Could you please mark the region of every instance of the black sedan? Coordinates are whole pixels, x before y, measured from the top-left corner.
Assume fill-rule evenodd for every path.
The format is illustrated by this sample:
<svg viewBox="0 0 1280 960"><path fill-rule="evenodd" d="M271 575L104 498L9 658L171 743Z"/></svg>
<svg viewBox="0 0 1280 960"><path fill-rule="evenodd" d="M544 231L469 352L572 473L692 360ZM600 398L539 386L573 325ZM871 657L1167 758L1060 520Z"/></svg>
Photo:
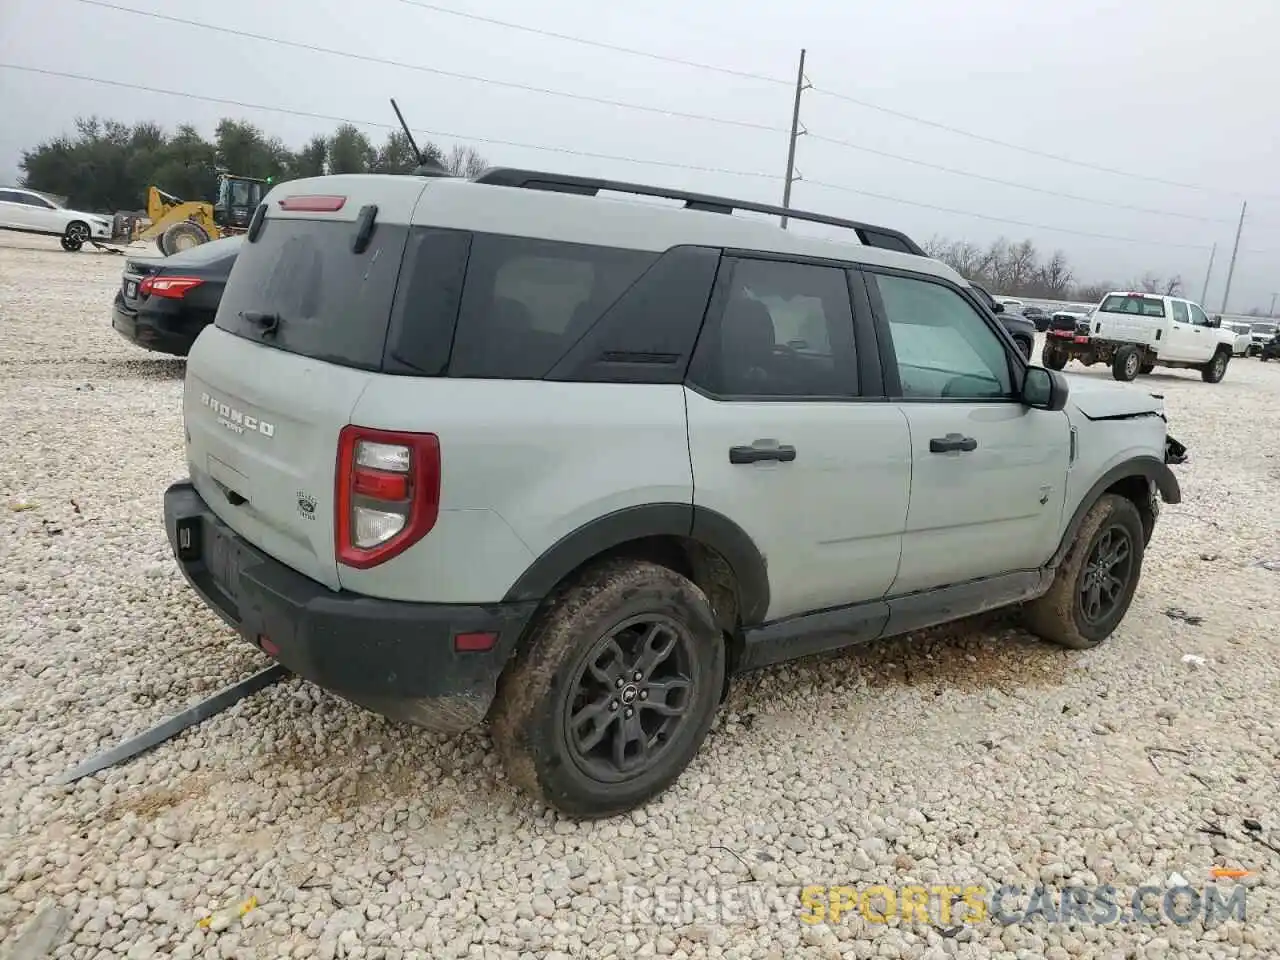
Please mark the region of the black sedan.
<svg viewBox="0 0 1280 960"><path fill-rule="evenodd" d="M1024 307L1021 312L1023 317L1032 322L1038 332L1044 332L1049 328L1050 317L1049 313L1041 308L1033 305Z"/></svg>
<svg viewBox="0 0 1280 960"><path fill-rule="evenodd" d="M228 277L244 237L235 236L206 243L163 258L139 258L126 261L120 287L115 296L113 307L113 328L129 341L148 350L186 357L199 332L213 321Z"/></svg>

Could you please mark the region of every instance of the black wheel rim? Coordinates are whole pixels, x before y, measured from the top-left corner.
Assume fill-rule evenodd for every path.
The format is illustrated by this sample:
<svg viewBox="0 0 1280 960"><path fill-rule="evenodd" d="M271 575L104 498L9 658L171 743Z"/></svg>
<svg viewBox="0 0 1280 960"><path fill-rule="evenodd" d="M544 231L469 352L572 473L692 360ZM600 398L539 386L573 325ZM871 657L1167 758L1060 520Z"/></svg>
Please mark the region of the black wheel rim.
<svg viewBox="0 0 1280 960"><path fill-rule="evenodd" d="M1104 530L1095 542L1086 562L1080 579L1079 596L1080 613L1087 624L1094 625L1102 623L1112 616L1124 599L1132 575L1134 550L1129 532L1121 526L1113 526Z"/></svg>
<svg viewBox="0 0 1280 960"><path fill-rule="evenodd" d="M576 765L591 778L605 783L630 780L648 770L665 754L688 719L693 700L695 680L691 650L692 638L686 629L673 620L653 613L632 618L614 627L591 647L579 666L567 695L563 717L568 749Z"/></svg>

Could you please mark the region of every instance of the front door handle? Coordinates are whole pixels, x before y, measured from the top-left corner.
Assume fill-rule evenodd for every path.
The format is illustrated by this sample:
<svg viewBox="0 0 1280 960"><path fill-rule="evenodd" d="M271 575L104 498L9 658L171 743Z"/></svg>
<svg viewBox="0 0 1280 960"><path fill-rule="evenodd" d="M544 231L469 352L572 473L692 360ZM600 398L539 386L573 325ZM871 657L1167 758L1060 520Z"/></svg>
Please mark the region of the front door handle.
<svg viewBox="0 0 1280 960"><path fill-rule="evenodd" d="M949 433L944 437L930 439L930 453L963 452L970 452L978 448L976 439L956 433Z"/></svg>
<svg viewBox="0 0 1280 960"><path fill-rule="evenodd" d="M788 445L763 445L735 446L730 448L729 455L730 464L748 464L765 461L790 462L794 461L797 455L795 447Z"/></svg>

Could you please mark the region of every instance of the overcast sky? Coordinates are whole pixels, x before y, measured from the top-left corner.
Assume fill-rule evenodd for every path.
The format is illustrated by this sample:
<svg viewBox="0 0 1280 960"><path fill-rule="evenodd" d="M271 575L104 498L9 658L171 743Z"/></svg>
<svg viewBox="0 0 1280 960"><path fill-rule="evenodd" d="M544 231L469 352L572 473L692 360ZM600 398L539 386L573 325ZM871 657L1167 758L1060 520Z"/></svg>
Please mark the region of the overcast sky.
<svg viewBox="0 0 1280 960"><path fill-rule="evenodd" d="M1219 245L1206 305L1219 310L1241 199L1250 201L1229 307L1233 313L1268 304L1280 285L1280 104L1273 92L1280 5L1273 0L1124 0L1047 3L1024 0L919 0L850 4L828 0L607 3L584 0L438 0L439 7L789 81L794 79L800 47L809 49L801 119L813 135L799 141L792 205L899 227L922 241L936 234L987 243L1001 235L1066 251L1079 279L1126 283L1147 271L1182 275L1191 297L1200 297L1212 243ZM651 182L779 202L793 95L789 86L637 57L467 19L421 5L434 0L108 0L113 4L456 73L738 121L744 126L673 117L347 59L155 20L75 0L0 0L0 62L354 120L379 142L394 119L387 98L395 95L415 132L439 143L473 142L491 162ZM225 114L248 119L295 147L331 122L0 68L0 181L17 178L20 149L71 129L76 115L194 124L208 135ZM1152 178L1120 176L996 146L838 99L825 91L1033 149ZM820 137L1078 197L1181 214L1158 215L1052 196L922 167L822 141ZM1027 227L909 205L885 197L1039 225ZM632 159L602 159L494 143L486 138ZM724 169L707 173L637 160ZM1080 236L1047 227L1139 241ZM862 196L816 182L880 195Z"/></svg>

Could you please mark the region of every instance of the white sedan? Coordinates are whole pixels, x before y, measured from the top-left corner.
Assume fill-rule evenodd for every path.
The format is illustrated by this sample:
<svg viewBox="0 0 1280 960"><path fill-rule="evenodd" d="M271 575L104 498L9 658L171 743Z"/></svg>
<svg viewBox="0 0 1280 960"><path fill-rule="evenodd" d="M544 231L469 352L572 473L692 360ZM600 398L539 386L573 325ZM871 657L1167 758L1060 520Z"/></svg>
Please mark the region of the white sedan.
<svg viewBox="0 0 1280 960"><path fill-rule="evenodd" d="M112 236L111 220L105 216L68 209L43 194L24 188L0 188L0 229L60 237L63 249L74 252L91 240L109 241Z"/></svg>

